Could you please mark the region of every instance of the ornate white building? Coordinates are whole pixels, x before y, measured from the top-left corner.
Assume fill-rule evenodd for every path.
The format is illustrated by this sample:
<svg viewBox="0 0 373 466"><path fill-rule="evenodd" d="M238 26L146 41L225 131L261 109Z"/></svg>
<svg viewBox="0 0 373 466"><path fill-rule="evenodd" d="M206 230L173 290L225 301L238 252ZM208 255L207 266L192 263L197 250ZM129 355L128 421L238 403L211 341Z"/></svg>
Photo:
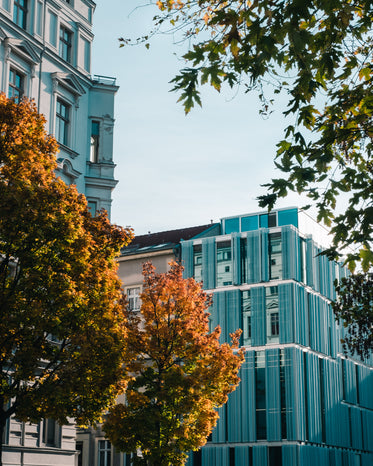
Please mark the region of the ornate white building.
<svg viewBox="0 0 373 466"><path fill-rule="evenodd" d="M113 148L114 96L118 89L113 78L98 76L91 77L92 19L96 4L91 0L0 0L0 91L17 100L24 96L34 99L39 112L46 116L48 132L55 135L60 145L58 157L58 173L66 182L75 184L80 192L86 195L92 212L105 207L110 216L111 203L111 193L117 182L114 178ZM74 424L61 427L52 420L45 420L37 425L27 425L12 419L7 426L3 441L4 447L3 466L46 466L55 465L72 466L79 465L81 458L76 449L76 430Z"/></svg>
<svg viewBox="0 0 373 466"><path fill-rule="evenodd" d="M0 0L0 90L8 96L18 99L22 96L27 96L35 100L39 112L44 114L48 122L48 131L55 135L60 145L58 157L60 175L67 182L76 184L79 191L85 194L93 211L104 207L110 214L111 200L111 193L116 184L114 177L114 164L112 158L113 145L114 107L114 96L118 88L115 84L115 79L99 76L91 77L92 18L96 3L90 0Z"/></svg>

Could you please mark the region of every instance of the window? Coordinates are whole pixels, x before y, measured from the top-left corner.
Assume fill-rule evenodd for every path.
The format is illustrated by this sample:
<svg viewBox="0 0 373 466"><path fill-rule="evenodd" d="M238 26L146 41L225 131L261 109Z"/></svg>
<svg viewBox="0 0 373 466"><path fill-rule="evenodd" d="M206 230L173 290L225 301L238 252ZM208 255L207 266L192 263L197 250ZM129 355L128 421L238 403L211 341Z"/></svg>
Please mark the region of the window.
<svg viewBox="0 0 373 466"><path fill-rule="evenodd" d="M41 1L39 0L36 5L37 10L36 17L36 33L40 36L42 36L43 28L42 21L43 23L43 5Z"/></svg>
<svg viewBox="0 0 373 466"><path fill-rule="evenodd" d="M267 430L266 423L266 398L265 375L265 351L257 351L255 357L255 390L256 412L256 420L257 436L257 440L265 440L267 435L266 430Z"/></svg>
<svg viewBox="0 0 373 466"><path fill-rule="evenodd" d="M223 286L232 285L233 278L232 271L232 265L231 242L229 241L225 241L223 242L217 243L217 287Z"/></svg>
<svg viewBox="0 0 373 466"><path fill-rule="evenodd" d="M140 287L135 287L133 288L129 288L127 289L128 309L135 312L140 310L141 303L140 302Z"/></svg>
<svg viewBox="0 0 373 466"><path fill-rule="evenodd" d="M268 214L268 226L269 228L276 227L277 225L277 216L276 212L273 212Z"/></svg>
<svg viewBox="0 0 373 466"><path fill-rule="evenodd" d="M56 123L56 128L55 135L58 142L65 145L68 145L68 135L70 119L70 106L69 106L59 99L57 99Z"/></svg>
<svg viewBox="0 0 373 466"><path fill-rule="evenodd" d="M242 292L242 298L241 302L243 321L243 345L250 345L252 336L251 317L251 297L250 290L246 290Z"/></svg>
<svg viewBox="0 0 373 466"><path fill-rule="evenodd" d="M270 280L278 279L282 279L282 253L281 234L280 232L276 233L269 234L269 268Z"/></svg>
<svg viewBox="0 0 373 466"><path fill-rule="evenodd" d="M57 45L57 17L53 12L49 11L48 13L49 17L49 41L52 46L56 47Z"/></svg>
<svg viewBox="0 0 373 466"><path fill-rule="evenodd" d="M84 48L83 46L84 54L84 69L88 72L90 72L91 58L91 46L90 42L84 39L83 40Z"/></svg>
<svg viewBox="0 0 373 466"><path fill-rule="evenodd" d="M271 336L278 336L279 334L279 316L278 312L274 312L272 313L271 314Z"/></svg>
<svg viewBox="0 0 373 466"><path fill-rule="evenodd" d="M194 278L197 282L201 282L202 280L202 245L194 245L193 248L193 260L194 270L193 275L194 273Z"/></svg>
<svg viewBox="0 0 373 466"><path fill-rule="evenodd" d="M76 449L78 453L77 464L77 466L83 466L83 443L81 442L76 442Z"/></svg>
<svg viewBox="0 0 373 466"><path fill-rule="evenodd" d="M98 121L92 121L91 128L90 150L90 160L93 164L98 162L99 140L100 124Z"/></svg>
<svg viewBox="0 0 373 466"><path fill-rule="evenodd" d="M267 343L279 343L279 313L278 290L277 286L266 287L266 309L267 331Z"/></svg>
<svg viewBox="0 0 373 466"><path fill-rule="evenodd" d="M95 216L97 211L97 203L96 201L92 201L88 200L88 208L92 216Z"/></svg>
<svg viewBox="0 0 373 466"><path fill-rule="evenodd" d="M60 30L59 52L60 57L64 59L66 61L70 63L71 63L71 58L72 38L72 34L68 29L61 25Z"/></svg>
<svg viewBox="0 0 373 466"><path fill-rule="evenodd" d="M282 466L282 456L281 447L268 447L268 465L271 466Z"/></svg>
<svg viewBox="0 0 373 466"><path fill-rule="evenodd" d="M287 409L286 398L286 390L285 359L285 349L280 349L280 388L281 410L281 439L287 439L287 424L286 413Z"/></svg>
<svg viewBox="0 0 373 466"><path fill-rule="evenodd" d="M9 77L9 83L8 94L9 98L13 98L15 102L18 103L23 95L24 91L24 78L19 72L12 68L10 68Z"/></svg>
<svg viewBox="0 0 373 466"><path fill-rule="evenodd" d="M111 445L109 441L105 440L99 440L98 443L98 466L110 466L111 464Z"/></svg>
<svg viewBox="0 0 373 466"><path fill-rule="evenodd" d="M5 10L9 12L10 10L10 0L2 0L2 6Z"/></svg>
<svg viewBox="0 0 373 466"><path fill-rule="evenodd" d="M241 283L246 283L247 279L247 242L246 238L241 238L240 241L240 250L241 270Z"/></svg>
<svg viewBox="0 0 373 466"><path fill-rule="evenodd" d="M19 26L24 29L26 28L27 10L27 0L14 0L13 19L14 22Z"/></svg>
<svg viewBox="0 0 373 466"><path fill-rule="evenodd" d="M44 419L43 430L43 436L45 445L51 447L59 447L60 445L60 427L58 423L54 420L52 419Z"/></svg>

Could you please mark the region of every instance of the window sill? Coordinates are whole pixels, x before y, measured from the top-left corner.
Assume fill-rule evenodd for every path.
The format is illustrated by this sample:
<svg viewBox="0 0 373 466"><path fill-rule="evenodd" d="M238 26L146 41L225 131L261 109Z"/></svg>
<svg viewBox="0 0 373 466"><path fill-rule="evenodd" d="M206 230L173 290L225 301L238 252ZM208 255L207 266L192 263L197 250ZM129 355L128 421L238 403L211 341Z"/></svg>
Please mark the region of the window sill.
<svg viewBox="0 0 373 466"><path fill-rule="evenodd" d="M62 151L66 153L73 159L75 159L79 154L67 146L57 141L59 145L60 151Z"/></svg>

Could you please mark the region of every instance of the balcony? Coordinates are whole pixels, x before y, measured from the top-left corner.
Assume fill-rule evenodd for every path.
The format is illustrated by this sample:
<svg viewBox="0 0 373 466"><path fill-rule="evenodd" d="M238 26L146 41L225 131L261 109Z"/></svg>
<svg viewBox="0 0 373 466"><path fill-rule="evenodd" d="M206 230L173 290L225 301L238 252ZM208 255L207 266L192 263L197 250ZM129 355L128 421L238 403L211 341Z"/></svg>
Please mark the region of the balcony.
<svg viewBox="0 0 373 466"><path fill-rule="evenodd" d="M92 80L94 83L107 85L112 86L116 86L116 78L112 77L105 76L99 75L93 75Z"/></svg>

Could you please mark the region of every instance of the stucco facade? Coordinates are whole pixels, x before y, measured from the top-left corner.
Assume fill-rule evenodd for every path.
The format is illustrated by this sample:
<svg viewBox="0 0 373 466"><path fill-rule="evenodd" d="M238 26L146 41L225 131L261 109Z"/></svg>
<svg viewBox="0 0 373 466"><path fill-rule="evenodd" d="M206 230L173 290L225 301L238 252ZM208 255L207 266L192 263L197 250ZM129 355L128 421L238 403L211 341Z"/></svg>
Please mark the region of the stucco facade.
<svg viewBox="0 0 373 466"><path fill-rule="evenodd" d="M17 101L24 96L34 99L39 112L44 114L47 121L46 130L55 136L59 143L58 164L58 174L65 182L76 185L79 191L85 194L92 212L104 208L110 213L113 189L117 182L114 178L113 145L114 111L114 98L118 89L113 78L98 76L91 77L91 48L93 39L92 24L95 3L90 0L0 0L0 91ZM4 441L3 466L48 466L52 465L74 466L79 464L80 458L76 450L76 428L73 422L69 425L61 427L52 420L45 420L36 425L23 424L12 419L7 423Z"/></svg>
<svg viewBox="0 0 373 466"><path fill-rule="evenodd" d="M18 99L23 96L34 99L38 110L46 116L48 132L55 135L60 145L58 157L59 175L68 183L74 183L80 192L85 194L92 210L104 208L110 213L111 205L111 193L117 182L114 178L113 147L114 107L114 97L118 88L115 84L115 79L98 76L91 77L92 18L96 3L90 0L0 0L0 90L8 96Z"/></svg>

